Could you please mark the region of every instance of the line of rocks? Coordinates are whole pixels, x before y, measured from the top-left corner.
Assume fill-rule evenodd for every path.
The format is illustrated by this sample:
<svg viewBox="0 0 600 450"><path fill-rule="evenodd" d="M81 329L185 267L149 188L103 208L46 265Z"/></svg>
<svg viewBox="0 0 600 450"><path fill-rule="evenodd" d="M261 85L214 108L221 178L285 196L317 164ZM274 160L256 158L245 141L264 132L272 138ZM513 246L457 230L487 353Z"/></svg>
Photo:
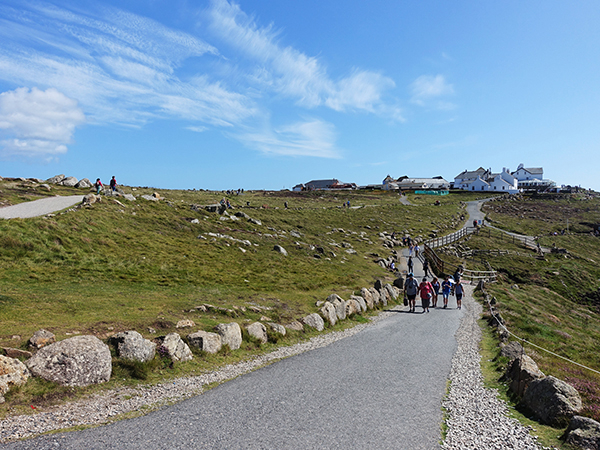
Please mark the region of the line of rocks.
<svg viewBox="0 0 600 450"><path fill-rule="evenodd" d="M204 386L225 381L254 370L274 361L326 346L357 333L377 322L388 317L393 313L389 311L384 311L370 318L370 322L357 325L346 330L327 333L288 347L282 347L270 353L245 361L222 367L217 370L197 376L181 378L153 386L123 387L100 393L80 401L49 407L30 415L13 416L0 421L0 442L7 442L32 436L46 432L80 426L88 426L105 424L115 420L121 415L141 411L146 412L174 402L180 401L202 392Z"/></svg>

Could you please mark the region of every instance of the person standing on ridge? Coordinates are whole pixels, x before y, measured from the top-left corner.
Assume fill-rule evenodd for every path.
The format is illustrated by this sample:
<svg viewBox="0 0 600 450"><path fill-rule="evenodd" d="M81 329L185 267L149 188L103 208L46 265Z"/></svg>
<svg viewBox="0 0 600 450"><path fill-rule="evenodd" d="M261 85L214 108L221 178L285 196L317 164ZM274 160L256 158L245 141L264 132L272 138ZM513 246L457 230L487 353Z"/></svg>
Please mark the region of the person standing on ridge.
<svg viewBox="0 0 600 450"><path fill-rule="evenodd" d="M115 176L112 176L111 180L110 181L110 187L113 192L115 192L117 188L117 184Z"/></svg>

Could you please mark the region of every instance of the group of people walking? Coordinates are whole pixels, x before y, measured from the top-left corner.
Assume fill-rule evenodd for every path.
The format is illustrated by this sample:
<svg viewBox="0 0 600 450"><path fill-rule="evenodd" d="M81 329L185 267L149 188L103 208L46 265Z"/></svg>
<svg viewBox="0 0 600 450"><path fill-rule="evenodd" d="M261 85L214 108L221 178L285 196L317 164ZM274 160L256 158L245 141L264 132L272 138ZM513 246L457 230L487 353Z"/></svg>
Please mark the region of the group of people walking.
<svg viewBox="0 0 600 450"><path fill-rule="evenodd" d="M94 188L96 189L96 194L99 195L104 189L104 187L99 177L94 184ZM115 176L112 176L112 177L110 181L110 188L112 192L116 191L117 187L117 182Z"/></svg>
<svg viewBox="0 0 600 450"><path fill-rule="evenodd" d="M420 284L414 276L412 268L412 260L409 256L409 272L404 285L405 297L405 306L409 306L410 312L415 312L417 295L419 295L424 313L430 313L430 307L437 308L440 292L442 296L443 303L442 308L447 309L450 295L456 296L457 309L461 309L462 305L462 298L464 294L464 288L461 281L462 271L460 265L453 277L448 274L441 283L438 278L434 276L430 282L426 272Z"/></svg>

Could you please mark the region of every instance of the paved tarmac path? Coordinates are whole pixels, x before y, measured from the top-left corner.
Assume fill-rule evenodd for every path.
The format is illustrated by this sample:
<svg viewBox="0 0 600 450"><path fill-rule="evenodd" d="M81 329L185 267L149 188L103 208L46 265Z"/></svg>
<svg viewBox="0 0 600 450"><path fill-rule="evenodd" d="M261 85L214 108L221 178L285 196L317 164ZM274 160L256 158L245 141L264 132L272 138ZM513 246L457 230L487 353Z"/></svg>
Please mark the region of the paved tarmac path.
<svg viewBox="0 0 600 450"><path fill-rule="evenodd" d="M6 219L19 218L29 218L41 216L68 208L82 202L83 198L83 195L74 195L72 196L55 196L27 202L0 208L0 218Z"/></svg>

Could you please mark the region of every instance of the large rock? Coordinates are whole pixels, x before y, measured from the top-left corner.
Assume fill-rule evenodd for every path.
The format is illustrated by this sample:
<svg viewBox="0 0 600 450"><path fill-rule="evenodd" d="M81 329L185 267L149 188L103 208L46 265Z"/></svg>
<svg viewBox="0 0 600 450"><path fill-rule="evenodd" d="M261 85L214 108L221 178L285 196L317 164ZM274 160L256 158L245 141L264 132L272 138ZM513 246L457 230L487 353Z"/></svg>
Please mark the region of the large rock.
<svg viewBox="0 0 600 450"><path fill-rule="evenodd" d="M285 256L288 256L288 252L283 247L279 245L275 245L273 249L275 251Z"/></svg>
<svg viewBox="0 0 600 450"><path fill-rule="evenodd" d="M317 330L318 331L322 331L324 328L324 322L322 318L318 314L314 313L307 316L302 319L302 323L303 323L308 326Z"/></svg>
<svg viewBox="0 0 600 450"><path fill-rule="evenodd" d="M13 386L17 386L24 385L29 377L29 371L25 365L19 360L4 356L0 356L0 403L4 403L4 399L3 395L7 393Z"/></svg>
<svg viewBox="0 0 600 450"><path fill-rule="evenodd" d="M567 443L576 447L587 450L600 450L600 423L590 418L579 416L573 416L565 433Z"/></svg>
<svg viewBox="0 0 600 450"><path fill-rule="evenodd" d="M166 352L173 362L182 362L192 360L193 356L189 346L183 341L178 333L171 333L165 336L157 338L162 350ZM159 347L159 353L161 350Z"/></svg>
<svg viewBox="0 0 600 450"><path fill-rule="evenodd" d="M221 336L223 345L228 345L231 350L235 350L240 348L242 341L242 335L240 326L235 322L230 323L220 324L215 327L216 332Z"/></svg>
<svg viewBox="0 0 600 450"><path fill-rule="evenodd" d="M128 331L120 332L114 335L109 339L109 343L115 346L118 356L124 359L142 362L146 362L152 360L155 355L156 343L144 338L139 332L131 330L133 331Z"/></svg>
<svg viewBox="0 0 600 450"><path fill-rule="evenodd" d="M25 363L33 375L66 386L85 386L109 381L112 370L111 354L108 346L94 336L84 336L74 337L45 346Z"/></svg>
<svg viewBox="0 0 600 450"><path fill-rule="evenodd" d="M401 290L404 288L404 280L402 276L400 275L399 277L394 280L393 285L397 288Z"/></svg>
<svg viewBox="0 0 600 450"><path fill-rule="evenodd" d="M59 174L61 175L57 175L46 180L47 183L53 184L57 184L59 183L65 179L65 175L63 174Z"/></svg>
<svg viewBox="0 0 600 450"><path fill-rule="evenodd" d="M360 296L351 295L350 298L350 300L354 300L355 301L359 304L360 308L360 312L365 312L367 309L367 305L364 298Z"/></svg>
<svg viewBox="0 0 600 450"><path fill-rule="evenodd" d="M266 325L274 332L280 334L284 336L286 335L286 329L283 325L271 322L270 322Z"/></svg>
<svg viewBox="0 0 600 450"><path fill-rule="evenodd" d="M222 347L222 340L220 335L216 333L209 332L203 331L198 331L188 335L187 338L189 345L196 347L205 352L213 354L218 352Z"/></svg>
<svg viewBox="0 0 600 450"><path fill-rule="evenodd" d="M522 346L519 342L515 341L511 341L502 348L500 352L501 356L508 358L511 362L518 358L522 355L524 355L524 350Z"/></svg>
<svg viewBox="0 0 600 450"><path fill-rule="evenodd" d="M380 302L385 306L387 306L389 301L391 300L391 298L387 290L388 289L383 288L379 290L378 290L380 298Z"/></svg>
<svg viewBox="0 0 600 450"><path fill-rule="evenodd" d="M368 309L372 309L374 308L374 304L373 297L370 291L366 288L362 288L361 291L361 295L365 300Z"/></svg>
<svg viewBox="0 0 600 450"><path fill-rule="evenodd" d="M523 398L524 405L528 408L539 418L540 422L556 427L563 427L567 425L572 417L582 409L582 402L579 393L571 386L565 382L552 376L549 376L542 379L533 380L525 391Z"/></svg>
<svg viewBox="0 0 600 450"><path fill-rule="evenodd" d="M377 291L374 287L370 287L372 288L369 288L369 292L371 293L373 300L374 305L377 306L379 305L381 301L379 291Z"/></svg>
<svg viewBox="0 0 600 450"><path fill-rule="evenodd" d="M46 330L43 329L36 331L33 335L29 340L29 346L34 348L39 349L47 345L54 343L56 340L54 334Z"/></svg>
<svg viewBox="0 0 600 450"><path fill-rule="evenodd" d="M75 187L78 188L91 188L93 185L90 181L89 179L85 178L76 183Z"/></svg>
<svg viewBox="0 0 600 450"><path fill-rule="evenodd" d="M346 303L339 295L335 294L328 295L327 301L331 303L334 306L338 320L345 320L346 316Z"/></svg>
<svg viewBox="0 0 600 450"><path fill-rule="evenodd" d="M82 200L82 205L91 205L96 203L97 202L101 201L101 197L98 195L91 193L86 195L85 195Z"/></svg>
<svg viewBox="0 0 600 450"><path fill-rule="evenodd" d="M534 380L544 378L545 375L542 373L533 359L526 355L523 354L512 361L507 368L507 377L509 378L511 391L520 397L522 397L529 384Z"/></svg>
<svg viewBox="0 0 600 450"><path fill-rule="evenodd" d="M60 182L61 185L69 187L74 187L76 186L78 182L77 178L73 177L74 176L70 176L65 178Z"/></svg>
<svg viewBox="0 0 600 450"><path fill-rule="evenodd" d="M356 314L360 312L360 307L359 303L355 300L351 298L347 301L346 302L346 316L349 317Z"/></svg>
<svg viewBox="0 0 600 450"><path fill-rule="evenodd" d="M319 311L323 318L332 326L334 326L337 322L337 316L335 308L331 302L326 301L322 306Z"/></svg>
<svg viewBox="0 0 600 450"><path fill-rule="evenodd" d="M399 290L390 284L388 283L387 282L384 286L385 289L389 295L391 299L396 300L399 296Z"/></svg>
<svg viewBox="0 0 600 450"><path fill-rule="evenodd" d="M268 339L266 327L261 322L255 322L245 327L249 335L257 339L262 343L267 343Z"/></svg>

